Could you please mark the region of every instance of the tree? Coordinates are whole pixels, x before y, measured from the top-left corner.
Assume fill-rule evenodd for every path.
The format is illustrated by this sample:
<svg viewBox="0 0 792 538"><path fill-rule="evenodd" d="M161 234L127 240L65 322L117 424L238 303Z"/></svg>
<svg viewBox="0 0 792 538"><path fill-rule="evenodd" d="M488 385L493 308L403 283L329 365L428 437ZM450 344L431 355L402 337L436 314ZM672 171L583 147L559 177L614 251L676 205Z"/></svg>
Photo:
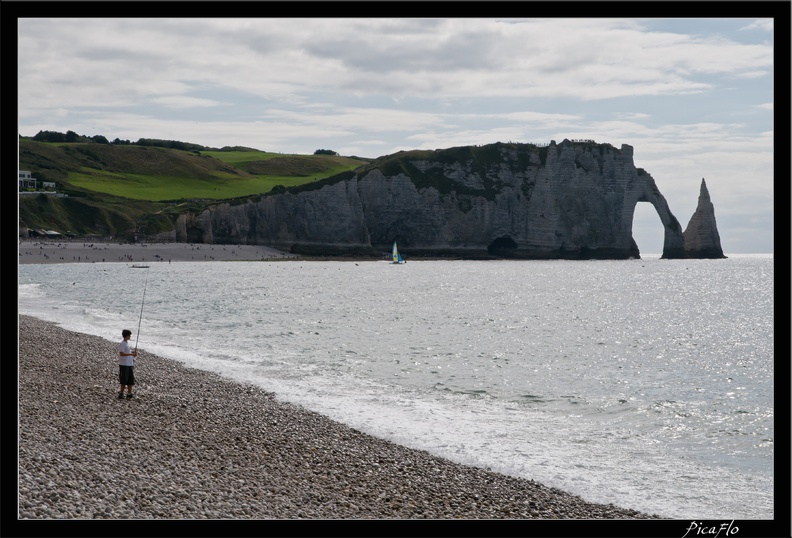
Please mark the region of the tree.
<svg viewBox="0 0 792 538"><path fill-rule="evenodd" d="M332 150L326 149L317 149L314 153L314 155L330 155L334 156L338 155L338 153Z"/></svg>
<svg viewBox="0 0 792 538"><path fill-rule="evenodd" d="M39 131L33 138L34 141L49 142L65 142L66 138L64 134L59 132L53 131Z"/></svg>

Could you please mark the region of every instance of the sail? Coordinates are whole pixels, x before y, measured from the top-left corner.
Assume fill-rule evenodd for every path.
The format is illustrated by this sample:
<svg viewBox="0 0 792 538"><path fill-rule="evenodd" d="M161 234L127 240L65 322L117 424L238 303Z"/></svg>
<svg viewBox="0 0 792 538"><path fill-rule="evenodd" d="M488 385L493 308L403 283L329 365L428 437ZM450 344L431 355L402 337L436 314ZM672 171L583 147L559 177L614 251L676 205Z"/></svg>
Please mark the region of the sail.
<svg viewBox="0 0 792 538"><path fill-rule="evenodd" d="M402 257L401 256L398 251L397 244L398 243L394 242L392 248L392 262L395 263L403 263Z"/></svg>

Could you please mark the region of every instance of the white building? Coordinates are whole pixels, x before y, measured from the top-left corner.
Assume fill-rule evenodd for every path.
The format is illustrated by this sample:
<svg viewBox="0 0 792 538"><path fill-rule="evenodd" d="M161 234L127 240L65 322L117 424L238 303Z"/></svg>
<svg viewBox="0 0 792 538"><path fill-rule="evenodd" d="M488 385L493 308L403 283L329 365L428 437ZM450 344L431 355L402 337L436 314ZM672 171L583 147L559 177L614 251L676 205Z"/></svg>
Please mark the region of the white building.
<svg viewBox="0 0 792 538"><path fill-rule="evenodd" d="M33 188L34 190L37 186L37 180L31 176L33 174L29 171L25 171L19 170L19 189Z"/></svg>

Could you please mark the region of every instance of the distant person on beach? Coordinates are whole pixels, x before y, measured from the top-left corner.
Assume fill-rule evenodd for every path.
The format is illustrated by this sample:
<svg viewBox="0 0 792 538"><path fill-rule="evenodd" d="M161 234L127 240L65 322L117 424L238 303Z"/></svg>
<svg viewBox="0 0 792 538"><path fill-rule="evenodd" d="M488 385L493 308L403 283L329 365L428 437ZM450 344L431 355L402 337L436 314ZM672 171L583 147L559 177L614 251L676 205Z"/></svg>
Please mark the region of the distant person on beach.
<svg viewBox="0 0 792 538"><path fill-rule="evenodd" d="M122 333L123 340L119 344L119 375L120 387L118 395L118 399L124 399L124 389L126 386L127 392L126 398L129 399L133 398L132 388L135 383L134 376L134 362L137 352L130 347L129 341L132 334L130 330L124 329Z"/></svg>

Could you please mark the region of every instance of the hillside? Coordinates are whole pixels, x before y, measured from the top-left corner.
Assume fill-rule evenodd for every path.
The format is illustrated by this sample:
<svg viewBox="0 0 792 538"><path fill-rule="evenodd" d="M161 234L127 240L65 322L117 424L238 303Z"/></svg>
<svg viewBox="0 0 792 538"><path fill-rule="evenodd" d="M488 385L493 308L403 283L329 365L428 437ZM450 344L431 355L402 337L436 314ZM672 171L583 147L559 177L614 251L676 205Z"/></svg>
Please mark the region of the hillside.
<svg viewBox="0 0 792 538"><path fill-rule="evenodd" d="M37 141L22 137L19 142L20 170L29 170L38 181L56 183L55 191L64 197L28 194L19 199L20 228L46 229L81 236L93 235L131 238L136 232L155 233L171 226L176 214L185 209L194 210L212 202L268 193L320 180L365 165L367 160L330 155L287 155L242 148L227 150L186 150L152 146L107 144L85 141L70 143Z"/></svg>

